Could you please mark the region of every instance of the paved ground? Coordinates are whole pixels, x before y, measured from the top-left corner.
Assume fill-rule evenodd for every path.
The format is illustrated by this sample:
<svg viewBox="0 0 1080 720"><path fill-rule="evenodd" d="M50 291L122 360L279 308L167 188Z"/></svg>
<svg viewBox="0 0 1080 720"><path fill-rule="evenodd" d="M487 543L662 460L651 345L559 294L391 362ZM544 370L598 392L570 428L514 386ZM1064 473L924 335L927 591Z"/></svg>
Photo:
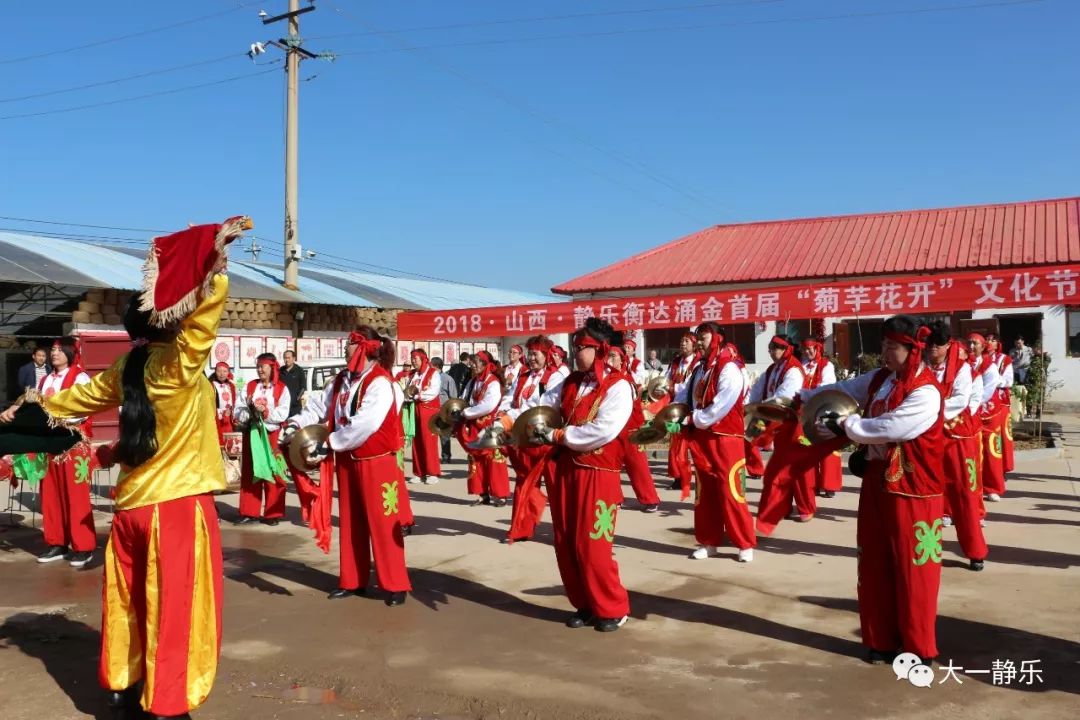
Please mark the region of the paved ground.
<svg viewBox="0 0 1080 720"><path fill-rule="evenodd" d="M290 521L276 528L223 526L226 578L224 655L214 693L196 717L230 720L253 717L291 719L353 718L586 720L753 717L1056 718L1076 715L1080 690L1080 482L1080 419L1066 417L1067 449L1060 459L1037 453L1020 456L1004 502L991 506L987 534L992 549L985 573L971 573L959 555L953 530L946 530L946 554L938 629L942 659L968 670L927 690L896 679L890 668L861 663L855 596L854 538L857 479L847 476L845 488L810 524L782 523L773 539L763 542L752 565L738 565L730 548L720 559L690 561L692 508L666 489L659 515L636 513L632 499L619 517L616 553L633 605L633 619L619 632L607 635L562 627L567 613L545 524L540 542L501 545L510 510L467 506L461 462L451 465L448 479L436 487L411 487L420 531L406 542L414 593L404 607L390 609L376 599L324 600L336 583L336 555L324 556L314 547L291 499ZM96 677L101 561L84 571L32 562L42 543L28 512L21 526L0 531L0 716L6 720L102 717ZM992 675L967 672L991 669L994 661L1040 661L1042 683L994 686ZM224 519L233 518L236 496L223 496L218 505ZM107 529L108 515L101 513L99 530Z"/></svg>

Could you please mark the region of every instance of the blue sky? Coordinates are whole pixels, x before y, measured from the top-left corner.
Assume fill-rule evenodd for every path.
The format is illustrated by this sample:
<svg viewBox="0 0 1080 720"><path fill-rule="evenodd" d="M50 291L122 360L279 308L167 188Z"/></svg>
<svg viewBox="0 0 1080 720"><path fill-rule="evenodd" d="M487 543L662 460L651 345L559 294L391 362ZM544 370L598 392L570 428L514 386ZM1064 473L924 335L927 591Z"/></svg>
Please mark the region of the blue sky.
<svg viewBox="0 0 1080 720"><path fill-rule="evenodd" d="M438 1L323 0L301 21L308 48L342 53L336 63L305 62L301 102L300 232L304 248L441 278L535 291L715 223L1057 197L1080 193L1080 96L1076 89L1075 29L1080 25L1080 3L1069 0L903 14L895 11L983 4L978 0L633 0ZM65 113L0 120L3 165L0 215L136 228L169 228L250 213L265 244L280 248L283 196L283 77L277 71L217 86ZM100 1L93 3L18 3L6 11L8 33L0 61L0 118L105 102L280 68L280 64L256 67L243 54L250 43L285 31L263 28L255 13L282 11L286 0L192 0L170 3ZM223 57L235 51L237 57L131 81L27 100L15 98ZM131 39L17 62L11 60L214 14L222 15ZM144 233L45 226L0 219L0 227L146 238ZM874 13L878 16L811 21L806 18ZM530 22L489 24L516 18L549 18ZM272 49L260 62L281 57Z"/></svg>

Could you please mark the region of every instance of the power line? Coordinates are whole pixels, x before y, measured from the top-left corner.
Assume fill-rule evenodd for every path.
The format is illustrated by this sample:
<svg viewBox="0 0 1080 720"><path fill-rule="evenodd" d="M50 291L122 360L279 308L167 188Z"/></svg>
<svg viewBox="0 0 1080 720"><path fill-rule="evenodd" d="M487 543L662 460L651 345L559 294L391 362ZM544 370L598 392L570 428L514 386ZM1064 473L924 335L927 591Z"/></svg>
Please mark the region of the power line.
<svg viewBox="0 0 1080 720"><path fill-rule="evenodd" d="M332 34L314 37L309 39L327 39L349 37L377 36L383 33L390 34L400 34L429 31L466 29L508 25L620 16L626 16L685 11L716 9L755 5L778 4L787 0L730 0L726 2L717 2L689 5L575 13L556 15L524 17L462 23L422 26L387 30Z"/></svg>
<svg viewBox="0 0 1080 720"><path fill-rule="evenodd" d="M0 216L0 220L4 220L29 223L98 229L138 232L157 233L169 233L176 232L176 230L170 230L143 228L137 228L90 224L26 218L9 216Z"/></svg>
<svg viewBox="0 0 1080 720"><path fill-rule="evenodd" d="M185 92L208 87L220 85L267 74L271 72L276 72L276 67L264 71L234 76L214 81L186 86L108 101L37 112L0 116L0 121L67 113L82 110L114 105L137 101L150 98ZM275 60L272 65L281 61Z"/></svg>
<svg viewBox="0 0 1080 720"><path fill-rule="evenodd" d="M579 39L668 32L676 32L748 26L778 24L788 24L912 15L1006 7L1042 3L1048 0L999 0L958 5L826 15L732 21L723 23L711 23L687 25L636 28L526 37L495 39L371 49L338 52L336 56L369 55L396 52L410 52L422 50L490 46L530 42Z"/></svg>
<svg viewBox="0 0 1080 720"><path fill-rule="evenodd" d="M237 59L243 54L231 53L230 54L210 59L140 73L86 84L26 95L18 97L4 98L0 99L0 103L17 102L45 97L126 82L191 68L203 66Z"/></svg>
<svg viewBox="0 0 1080 720"><path fill-rule="evenodd" d="M0 64L11 64L69 53L157 33L202 22L220 17L260 3L257 1L240 4L230 9L169 24L77 45L24 56L0 60Z"/></svg>

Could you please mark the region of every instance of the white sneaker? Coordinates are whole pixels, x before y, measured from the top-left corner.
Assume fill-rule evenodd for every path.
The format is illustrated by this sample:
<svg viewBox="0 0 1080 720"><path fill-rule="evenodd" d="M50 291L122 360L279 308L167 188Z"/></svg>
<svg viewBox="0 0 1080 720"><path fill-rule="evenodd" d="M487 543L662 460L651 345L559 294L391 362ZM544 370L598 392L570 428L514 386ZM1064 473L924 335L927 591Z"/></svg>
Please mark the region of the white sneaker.
<svg viewBox="0 0 1080 720"><path fill-rule="evenodd" d="M754 552L753 548L748 548L739 550L738 557L738 561L744 563L749 563L753 561Z"/></svg>
<svg viewBox="0 0 1080 720"><path fill-rule="evenodd" d="M986 522L985 518L981 518L979 522L980 522L980 527L984 527L986 526Z"/></svg>
<svg viewBox="0 0 1080 720"><path fill-rule="evenodd" d="M422 481L427 485L435 485L439 483L440 479L438 476L428 476Z"/></svg>
<svg viewBox="0 0 1080 720"><path fill-rule="evenodd" d="M1001 498L999 494L995 493L989 493L986 498L989 502L999 502Z"/></svg>
<svg viewBox="0 0 1080 720"><path fill-rule="evenodd" d="M950 527L954 524L950 516L943 516L942 520L943 522L943 526L946 527Z"/></svg>
<svg viewBox="0 0 1080 720"><path fill-rule="evenodd" d="M419 484L423 483L423 480L419 477L415 477L415 476L408 479L406 483L413 484Z"/></svg>
<svg viewBox="0 0 1080 720"><path fill-rule="evenodd" d="M691 559L699 560L708 558L710 555L715 553L715 547L703 545L699 545L690 555Z"/></svg>

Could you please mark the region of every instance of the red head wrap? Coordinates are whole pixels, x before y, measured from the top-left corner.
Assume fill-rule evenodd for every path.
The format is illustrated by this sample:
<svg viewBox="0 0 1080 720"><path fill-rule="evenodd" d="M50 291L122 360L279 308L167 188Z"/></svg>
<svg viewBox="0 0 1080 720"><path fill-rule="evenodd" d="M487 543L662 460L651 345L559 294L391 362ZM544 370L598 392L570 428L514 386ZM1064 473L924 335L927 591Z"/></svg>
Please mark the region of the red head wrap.
<svg viewBox="0 0 1080 720"><path fill-rule="evenodd" d="M978 333L970 333L967 338L968 342L976 342L980 343L983 347L984 351L988 348L988 344L986 338L982 335Z"/></svg>
<svg viewBox="0 0 1080 720"><path fill-rule="evenodd" d="M623 348L629 347L630 348L629 352L633 352L636 351L637 346L635 341L631 339L625 339L623 343Z"/></svg>
<svg viewBox="0 0 1080 720"><path fill-rule="evenodd" d="M482 375L491 374L497 375L499 369L498 364L494 359L490 353L485 350L481 350L476 353L476 357L483 361L486 365L486 369Z"/></svg>
<svg viewBox="0 0 1080 720"><path fill-rule="evenodd" d="M272 356L257 359L256 366L267 365L271 368L270 378L269 382L275 385L278 381L279 371L279 364L276 358Z"/></svg>
<svg viewBox="0 0 1080 720"><path fill-rule="evenodd" d="M234 377L230 366L225 362L218 362L215 366L215 370L223 367L228 371L227 381L233 381Z"/></svg>
<svg viewBox="0 0 1080 720"><path fill-rule="evenodd" d="M910 347L911 351L904 365L896 374L897 380L890 397L890 406L895 409L908 393L921 365L923 352L927 338L932 334L929 327L923 325L918 328L914 337L892 331L886 331L883 336L887 339Z"/></svg>
<svg viewBox="0 0 1080 720"><path fill-rule="evenodd" d="M778 347L783 349L784 353L780 360L786 359L793 354L794 348L789 341L778 335L774 335L769 342L770 347Z"/></svg>
<svg viewBox="0 0 1080 720"><path fill-rule="evenodd" d="M608 343L599 341L581 329L575 335L572 340L575 349L589 347L596 348L596 356L592 370L596 377L598 383L602 381L607 369L607 365L606 360L611 349L611 347Z"/></svg>
<svg viewBox="0 0 1080 720"><path fill-rule="evenodd" d="M421 349L415 349L410 354L410 360L420 358L421 362L421 366L418 371L422 373L428 368L429 360L427 353Z"/></svg>
<svg viewBox="0 0 1080 720"><path fill-rule="evenodd" d="M349 360L348 368L351 373L356 373L361 372L365 359L377 357L377 355L382 346L381 338L369 339L363 334L356 331L352 331L349 336L347 341L347 345L358 345L357 350ZM426 364L426 354L425 357L425 366Z"/></svg>

